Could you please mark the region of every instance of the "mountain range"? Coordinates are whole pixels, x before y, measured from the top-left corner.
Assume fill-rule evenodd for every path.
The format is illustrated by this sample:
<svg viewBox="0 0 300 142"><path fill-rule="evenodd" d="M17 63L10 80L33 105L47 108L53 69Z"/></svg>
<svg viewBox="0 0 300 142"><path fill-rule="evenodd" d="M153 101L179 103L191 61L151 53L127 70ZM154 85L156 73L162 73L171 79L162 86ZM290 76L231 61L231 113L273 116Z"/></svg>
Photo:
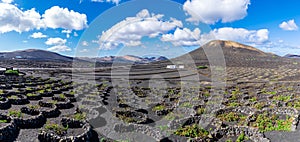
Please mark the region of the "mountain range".
<svg viewBox="0 0 300 142"><path fill-rule="evenodd" d="M56 61L67 62L71 62L74 60L78 60L94 62L95 61L100 62L113 63L111 62L130 63L147 63L156 61L160 61L167 60L167 58L163 56L157 57L142 57L130 55L120 56L110 56L93 58L85 57L70 57L58 54L58 53L43 50L35 49L29 49L25 50L19 50L11 52L0 52L0 60L19 60L48 61Z"/></svg>
<svg viewBox="0 0 300 142"><path fill-rule="evenodd" d="M283 57L290 58L300 58L300 55L290 54L288 54Z"/></svg>
<svg viewBox="0 0 300 142"><path fill-rule="evenodd" d="M197 49L186 54L173 59L171 61L191 61L197 64L208 63L208 57L211 60L221 60L221 58L226 59L226 65L241 66L252 63L256 62L255 65L263 65L258 63L264 61L276 62L283 59L283 58L274 54L264 52L256 48L236 42L232 41L215 40L208 43ZM103 63L111 63L115 62L122 63L131 63L142 64L155 62L160 63L168 61L166 57L162 56L156 57L142 57L131 55L117 56L95 57L97 58L83 57L70 57L58 54L58 53L43 50L35 49L28 49L26 50L21 50L10 52L0 52L0 60L5 60L28 61L50 61L71 62L75 60L79 61L83 61ZM300 55L289 54L284 56L284 58L300 58ZM242 63L241 60L245 60ZM221 49L223 50L216 50Z"/></svg>

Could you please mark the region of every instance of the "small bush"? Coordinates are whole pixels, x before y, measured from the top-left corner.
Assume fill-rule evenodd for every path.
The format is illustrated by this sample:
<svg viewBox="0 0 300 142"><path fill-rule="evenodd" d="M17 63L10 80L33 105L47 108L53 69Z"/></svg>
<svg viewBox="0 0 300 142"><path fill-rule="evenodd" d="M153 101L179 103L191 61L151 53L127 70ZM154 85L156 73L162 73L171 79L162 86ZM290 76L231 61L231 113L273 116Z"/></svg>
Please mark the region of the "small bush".
<svg viewBox="0 0 300 142"><path fill-rule="evenodd" d="M19 71L18 70L14 70L10 69L11 70L6 70L5 73L7 75L19 75Z"/></svg>
<svg viewBox="0 0 300 142"><path fill-rule="evenodd" d="M160 111L165 109L167 108L163 105L159 105L154 107L151 109L154 111Z"/></svg>
<svg viewBox="0 0 300 142"><path fill-rule="evenodd" d="M237 139L236 142L244 142L242 141L246 140L246 138L244 132L240 134Z"/></svg>
<svg viewBox="0 0 300 142"><path fill-rule="evenodd" d="M197 66L198 69L207 69L209 67L205 66Z"/></svg>
<svg viewBox="0 0 300 142"><path fill-rule="evenodd" d="M25 95L29 97L38 96L38 95L33 93L29 93Z"/></svg>
<svg viewBox="0 0 300 142"><path fill-rule="evenodd" d="M76 120L85 120L86 118L86 113L82 112L84 113L77 113L73 115L73 118Z"/></svg>
<svg viewBox="0 0 300 142"><path fill-rule="evenodd" d="M8 115L9 116L18 117L16 118L21 118L22 116L22 112L19 110L9 110Z"/></svg>
<svg viewBox="0 0 300 142"><path fill-rule="evenodd" d="M202 128L195 124L194 124L190 126L186 126L183 128L179 128L176 132L175 130L174 134L181 136L189 137L194 138L202 137L200 138L208 137L209 133L208 131Z"/></svg>
<svg viewBox="0 0 300 142"><path fill-rule="evenodd" d="M61 125L47 122L44 128L47 130L51 130L55 132L55 133L59 135L63 135L68 130L68 126L66 127L65 127Z"/></svg>
<svg viewBox="0 0 300 142"><path fill-rule="evenodd" d="M7 123L9 121L4 119L2 120L0 120L0 123Z"/></svg>

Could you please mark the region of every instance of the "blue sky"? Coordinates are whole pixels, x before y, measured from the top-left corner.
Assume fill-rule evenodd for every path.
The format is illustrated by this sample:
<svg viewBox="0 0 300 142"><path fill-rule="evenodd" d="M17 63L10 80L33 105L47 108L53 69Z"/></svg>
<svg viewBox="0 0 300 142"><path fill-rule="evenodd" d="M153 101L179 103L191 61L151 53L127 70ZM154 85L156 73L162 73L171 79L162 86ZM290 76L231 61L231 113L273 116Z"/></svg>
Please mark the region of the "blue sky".
<svg viewBox="0 0 300 142"><path fill-rule="evenodd" d="M287 1L279 0L273 1L251 0L172 0L130 0L45 0L41 1L35 0L0 0L0 52L35 48L57 52L61 54L72 56L88 56L131 55L146 56L161 55L169 57L175 57L183 54L195 49L213 39L233 40L246 44L254 46L264 51L282 55L289 53L296 54L300 54L300 32L298 27L300 24L299 0L291 0Z"/></svg>

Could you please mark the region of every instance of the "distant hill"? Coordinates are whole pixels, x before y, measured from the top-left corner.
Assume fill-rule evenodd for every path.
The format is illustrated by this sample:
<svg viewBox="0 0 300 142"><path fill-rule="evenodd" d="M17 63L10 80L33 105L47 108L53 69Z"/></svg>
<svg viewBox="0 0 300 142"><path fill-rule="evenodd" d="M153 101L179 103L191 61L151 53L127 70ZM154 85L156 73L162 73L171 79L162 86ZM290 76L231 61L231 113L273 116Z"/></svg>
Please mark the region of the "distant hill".
<svg viewBox="0 0 300 142"><path fill-rule="evenodd" d="M18 60L39 61L55 61L68 62L72 62L73 60L94 62L96 61L102 63L111 63L115 62L122 63L147 63L151 62L167 60L167 58L162 56L158 57L140 57L132 55L118 56L110 56L93 58L85 57L74 57L76 58L66 56L53 52L43 50L35 49L28 49L26 50L19 50L11 52L0 52L0 61L1 59L8 60Z"/></svg>
<svg viewBox="0 0 300 142"><path fill-rule="evenodd" d="M158 61L162 61L167 60L169 59L163 56L157 57L142 57L131 55L126 55L122 56L109 56L93 58L83 57L79 59L95 62L93 61L100 62L111 63L115 62L120 63L148 63Z"/></svg>
<svg viewBox="0 0 300 142"><path fill-rule="evenodd" d="M287 58L284 58L274 54L270 53L264 52L254 47L232 41L218 40L213 40L194 50L188 53L178 57L171 59L171 63L166 61L154 63L155 64L164 64L164 66L167 64L183 64L187 66L192 65L198 65L196 66L202 65L211 66L210 61L214 60L215 62L221 61L225 59L226 66L243 67L262 67L260 68L269 67L277 67L280 65L286 64L286 62L289 62Z"/></svg>
<svg viewBox="0 0 300 142"><path fill-rule="evenodd" d="M299 58L300 60L300 55L290 54L288 54L282 57L291 58Z"/></svg>
<svg viewBox="0 0 300 142"><path fill-rule="evenodd" d="M26 50L21 50L10 52L1 52L0 55L0 59L10 59L27 60L44 61L69 61L67 62L73 61L73 58L71 57L61 55L57 53L43 50L33 49L30 49Z"/></svg>

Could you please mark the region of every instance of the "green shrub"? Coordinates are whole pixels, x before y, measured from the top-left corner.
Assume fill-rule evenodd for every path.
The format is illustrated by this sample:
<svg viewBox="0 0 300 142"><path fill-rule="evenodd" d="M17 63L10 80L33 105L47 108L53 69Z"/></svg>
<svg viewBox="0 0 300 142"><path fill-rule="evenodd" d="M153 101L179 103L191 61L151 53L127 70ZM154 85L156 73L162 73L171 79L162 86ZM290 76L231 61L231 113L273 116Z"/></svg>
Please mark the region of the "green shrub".
<svg viewBox="0 0 300 142"><path fill-rule="evenodd" d="M200 138L208 137L209 133L208 131L202 128L195 124L194 124L190 126L186 126L182 128L179 128L176 132L175 130L174 134L181 136L189 137L194 138L202 137Z"/></svg>
<svg viewBox="0 0 300 142"><path fill-rule="evenodd" d="M5 98L1 97L0 96L0 101L5 101Z"/></svg>
<svg viewBox="0 0 300 142"><path fill-rule="evenodd" d="M237 121L242 122L246 120L246 116L245 115L234 112L230 112L228 113L224 113L217 116L220 120L224 121L231 122Z"/></svg>
<svg viewBox="0 0 300 142"><path fill-rule="evenodd" d="M11 69L7 70L5 72L6 75L19 75L19 71L18 70L14 70Z"/></svg>
<svg viewBox="0 0 300 142"><path fill-rule="evenodd" d="M196 114L199 115L200 115L204 113L205 112L205 108L201 107L199 107L198 109L197 107Z"/></svg>
<svg viewBox="0 0 300 142"><path fill-rule="evenodd" d="M68 126L66 127L65 127L61 125L47 122L48 123L46 123L44 128L47 130L51 130L55 132L55 133L59 135L63 135L65 131L66 132L68 130Z"/></svg>
<svg viewBox="0 0 300 142"><path fill-rule="evenodd" d="M38 96L38 95L33 93L29 93L25 95L29 97Z"/></svg>
<svg viewBox="0 0 300 142"><path fill-rule="evenodd" d="M237 139L236 142L242 142L246 139L245 136L244 132L240 134Z"/></svg>
<svg viewBox="0 0 300 142"><path fill-rule="evenodd" d="M291 130L291 126L292 124L293 118L288 116L287 117L285 120L279 119L279 116L275 115L270 115L272 116L267 115L267 113L262 113L264 114L259 114L256 119L252 126L257 127L258 127L259 131L263 132L270 131L289 131Z"/></svg>
<svg viewBox="0 0 300 142"><path fill-rule="evenodd" d="M30 104L26 106L31 109L37 109L41 107L38 105L32 105Z"/></svg>
<svg viewBox="0 0 300 142"><path fill-rule="evenodd" d="M73 118L76 120L85 120L86 118L86 113L82 112L84 113L77 113L73 115Z"/></svg>
<svg viewBox="0 0 300 142"><path fill-rule="evenodd" d="M197 66L198 69L207 69L209 67L205 66Z"/></svg>
<svg viewBox="0 0 300 142"><path fill-rule="evenodd" d="M151 109L154 111L160 111L165 109L167 108L163 105L159 105L154 107Z"/></svg>
<svg viewBox="0 0 300 142"><path fill-rule="evenodd" d="M59 94L59 98L64 99L66 98L64 94Z"/></svg>
<svg viewBox="0 0 300 142"><path fill-rule="evenodd" d="M19 110L9 110L8 115L9 116L18 117L16 118L21 118L22 116L22 112Z"/></svg>
<svg viewBox="0 0 300 142"><path fill-rule="evenodd" d="M7 120L0 120L0 123L7 123L9 121Z"/></svg>
<svg viewBox="0 0 300 142"><path fill-rule="evenodd" d="M13 96L10 96L7 98L12 99L18 99L19 97L15 95L11 95Z"/></svg>

